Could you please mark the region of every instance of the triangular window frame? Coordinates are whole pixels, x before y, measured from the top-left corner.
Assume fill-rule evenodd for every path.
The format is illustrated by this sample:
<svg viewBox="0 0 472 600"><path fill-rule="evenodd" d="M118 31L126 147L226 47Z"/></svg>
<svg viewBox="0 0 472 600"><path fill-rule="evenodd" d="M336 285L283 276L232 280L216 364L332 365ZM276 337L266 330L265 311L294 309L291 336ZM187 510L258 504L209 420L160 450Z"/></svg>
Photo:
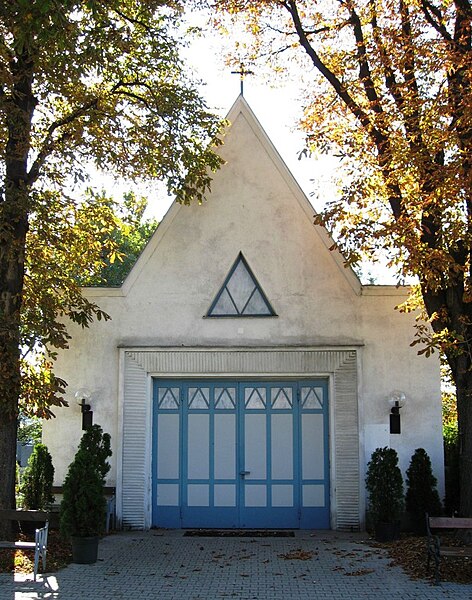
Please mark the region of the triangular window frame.
<svg viewBox="0 0 472 600"><path fill-rule="evenodd" d="M237 257L217 294L214 299L206 315L209 318L255 318L276 317L277 315L258 281L243 254L240 251ZM245 302L238 301L234 299L228 286L231 282L234 274L241 263L255 286ZM214 313L215 309L218 305L223 294L228 295L232 307L232 311L227 313ZM251 304L251 300L256 293L258 294L257 298L265 307L264 311L258 312L245 312Z"/></svg>

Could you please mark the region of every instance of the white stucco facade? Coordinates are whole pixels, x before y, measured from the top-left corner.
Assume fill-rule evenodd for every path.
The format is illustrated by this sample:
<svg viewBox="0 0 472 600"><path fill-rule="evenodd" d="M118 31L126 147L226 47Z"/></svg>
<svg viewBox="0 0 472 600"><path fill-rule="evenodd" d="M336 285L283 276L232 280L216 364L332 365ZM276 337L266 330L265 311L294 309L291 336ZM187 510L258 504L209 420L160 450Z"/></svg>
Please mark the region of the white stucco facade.
<svg viewBox="0 0 472 600"><path fill-rule="evenodd" d="M111 316L111 321L95 323L86 331L70 324L70 349L60 354L56 373L68 382L69 407L57 410L57 418L44 424L44 440L53 455L57 485L61 485L82 433L80 410L73 398L76 389L89 388L95 421L111 434L114 454L108 484L117 486L118 517L126 527L150 527L153 523L153 460L153 445L156 434L153 389L155 378L175 380L286 381L324 380L328 389L327 439L329 494L329 523L332 528L362 528L365 511L364 474L371 452L380 445L396 448L404 472L415 449L423 446L431 457L441 490L443 485L443 463L439 369L438 359L419 357L410 344L414 335L414 318L394 309L406 298L406 290L388 286L362 286L351 270L343 266L342 257L328 249L332 242L323 229L313 225L313 209L276 152L244 100L239 97L228 117L231 124L221 151L226 163L213 179L211 194L202 206L172 206L121 289L88 289L83 292ZM206 315L239 253L242 253L277 316L212 318ZM387 396L398 389L406 393L407 403L401 410L402 434L390 434Z"/></svg>

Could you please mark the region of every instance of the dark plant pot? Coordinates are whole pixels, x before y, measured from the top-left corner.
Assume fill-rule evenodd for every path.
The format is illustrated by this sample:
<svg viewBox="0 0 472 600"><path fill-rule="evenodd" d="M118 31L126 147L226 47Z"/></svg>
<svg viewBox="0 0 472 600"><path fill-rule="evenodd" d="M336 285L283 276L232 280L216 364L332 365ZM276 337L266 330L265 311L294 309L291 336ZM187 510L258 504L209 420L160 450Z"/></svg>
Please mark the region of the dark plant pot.
<svg viewBox="0 0 472 600"><path fill-rule="evenodd" d="M99 536L93 536L91 537L71 537L72 545L72 555L74 563L83 564L91 564L97 561Z"/></svg>
<svg viewBox="0 0 472 600"><path fill-rule="evenodd" d="M379 522L375 524L375 540L379 542L390 542L400 538L400 521L395 522Z"/></svg>

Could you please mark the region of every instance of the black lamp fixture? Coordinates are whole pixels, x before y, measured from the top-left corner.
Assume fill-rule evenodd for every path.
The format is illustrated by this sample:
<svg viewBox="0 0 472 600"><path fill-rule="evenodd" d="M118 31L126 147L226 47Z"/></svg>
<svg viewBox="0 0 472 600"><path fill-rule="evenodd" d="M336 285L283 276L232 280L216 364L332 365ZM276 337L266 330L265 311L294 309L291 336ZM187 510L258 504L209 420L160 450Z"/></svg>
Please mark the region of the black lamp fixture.
<svg viewBox="0 0 472 600"><path fill-rule="evenodd" d="M390 434L401 434L401 429L400 410L404 405L406 401L406 396L404 392L396 390L393 390L389 396L388 401L390 408Z"/></svg>
<svg viewBox="0 0 472 600"><path fill-rule="evenodd" d="M75 398L77 402L81 408L82 418L82 430L85 430L93 425L93 412L90 405L91 394L88 390L84 389L79 389L75 394Z"/></svg>

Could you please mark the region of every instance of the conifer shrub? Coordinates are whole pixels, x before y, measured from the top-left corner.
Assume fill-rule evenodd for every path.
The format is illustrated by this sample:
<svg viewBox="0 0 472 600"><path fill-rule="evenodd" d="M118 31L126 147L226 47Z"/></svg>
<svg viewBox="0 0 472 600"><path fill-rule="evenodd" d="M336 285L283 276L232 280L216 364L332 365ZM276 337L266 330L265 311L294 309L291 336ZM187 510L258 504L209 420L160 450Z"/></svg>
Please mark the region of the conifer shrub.
<svg viewBox="0 0 472 600"><path fill-rule="evenodd" d="M369 509L374 523L391 523L399 520L403 510L404 505L403 482L402 474L398 465L398 456L396 451L391 448L386 447L382 448L377 448L373 453L367 467L366 486L369 497Z"/></svg>
<svg viewBox="0 0 472 600"><path fill-rule="evenodd" d="M54 469L51 456L45 444L37 443L34 448L24 472L20 489L20 493L22 497L23 508L30 510L41 510L47 508L54 500L52 493L52 489L54 477Z"/></svg>
<svg viewBox="0 0 472 600"><path fill-rule="evenodd" d="M431 461L429 456L423 448L417 448L411 458L410 464L406 472L406 482L407 486L406 499L406 509L413 519L414 530L424 534L426 530L425 514L427 513L431 516L440 516L442 508L437 488L437 480L432 471Z"/></svg>
<svg viewBox="0 0 472 600"><path fill-rule="evenodd" d="M103 433L100 426L94 425L86 430L82 437L76 454L73 461L70 465L63 486L63 498L61 504L60 529L64 538L99 536L104 531L106 514L106 502L104 491L105 477L110 468L107 459L111 456L110 437L108 433Z"/></svg>

